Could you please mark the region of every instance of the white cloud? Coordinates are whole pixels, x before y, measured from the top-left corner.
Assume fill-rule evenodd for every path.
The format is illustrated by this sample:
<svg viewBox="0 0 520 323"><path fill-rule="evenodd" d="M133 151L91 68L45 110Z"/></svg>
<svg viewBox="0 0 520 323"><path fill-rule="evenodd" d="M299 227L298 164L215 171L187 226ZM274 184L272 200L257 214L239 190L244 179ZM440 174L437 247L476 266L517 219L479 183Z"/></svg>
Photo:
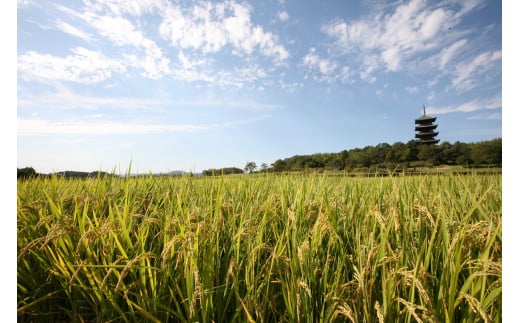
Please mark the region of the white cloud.
<svg viewBox="0 0 520 323"><path fill-rule="evenodd" d="M236 68L231 72L225 72L219 73L219 78L226 84L233 85L237 87L241 88L247 83L253 83L259 80L266 78L267 74L264 69L256 65L252 65L240 68Z"/></svg>
<svg viewBox="0 0 520 323"><path fill-rule="evenodd" d="M441 37L450 27L458 24L462 16L477 7L479 1L473 1L472 5L442 2L430 5L424 0L412 0L407 2L402 2L392 7L391 11L387 12L377 11L373 14L355 21L347 22L341 19L334 20L322 26L322 32L331 37L334 42L333 53L340 56L351 55L349 61L355 62L361 78L369 81L374 79L372 73L381 68L391 72L399 71L406 67L408 62L422 55L428 55L432 51L445 47L439 58L442 68L446 65L457 51L466 44L467 40L460 40L449 46L447 42L452 41L454 36Z"/></svg>
<svg viewBox="0 0 520 323"><path fill-rule="evenodd" d="M225 128L239 126L245 125L258 122L263 121L270 118L272 116L268 115L262 115L260 116L246 119L242 119L225 122L212 124L208 127L215 128Z"/></svg>
<svg viewBox="0 0 520 323"><path fill-rule="evenodd" d="M441 52L439 58L439 64L441 69L445 69L444 68L455 55L457 51L459 51L463 46L467 44L467 39L462 39L457 41L449 46L444 48Z"/></svg>
<svg viewBox="0 0 520 323"><path fill-rule="evenodd" d="M92 121L88 122L82 121L54 121L39 119L32 119L18 118L17 123L17 128L18 136L34 136L57 135L108 135L153 134L166 133L187 132L202 131L220 128L234 127L253 123L269 119L270 115L261 115L261 116L245 119L241 119L207 125L185 124L174 125L168 124L147 124L131 122L124 123L120 122L102 122Z"/></svg>
<svg viewBox="0 0 520 323"><path fill-rule="evenodd" d="M187 81L201 81L227 87L230 86L238 88L243 88L246 84L250 84L266 78L267 74L264 69L256 65L253 65L244 67L236 68L230 71L223 70L214 72L207 71L203 68L187 65L191 67L182 67L175 69L173 73L177 79ZM182 64L190 64L185 62Z"/></svg>
<svg viewBox="0 0 520 323"><path fill-rule="evenodd" d="M383 62L385 62L387 66L387 69L391 71L398 71L400 68L400 63L401 59L399 49L396 47L391 47L384 50L381 55Z"/></svg>
<svg viewBox="0 0 520 323"><path fill-rule="evenodd" d="M121 16L125 14L129 14L135 16L140 16L147 13L150 13L156 10L161 10L166 5L165 1L161 0L94 0L92 1L88 0L84 0L84 4L88 9L96 11L108 11L114 15Z"/></svg>
<svg viewBox="0 0 520 323"><path fill-rule="evenodd" d="M77 12L77 11L63 5L55 3L53 3L52 6L56 9L60 11L70 18L77 18L85 20L81 13Z"/></svg>
<svg viewBox="0 0 520 323"><path fill-rule="evenodd" d="M89 34L67 23L60 20L59 19L56 23L56 28L61 31L68 34L82 39L88 42L92 41L93 37Z"/></svg>
<svg viewBox="0 0 520 323"><path fill-rule="evenodd" d="M375 82L377 78L372 74L379 68L379 65L378 58L374 55L367 54L362 57L362 62L359 73L361 79L371 83Z"/></svg>
<svg viewBox="0 0 520 323"><path fill-rule="evenodd" d="M143 55L129 54L122 54L125 60L121 60L121 64L143 69L142 75L149 78L158 79L171 73L169 66L170 60L164 56L160 47L152 40L146 37L143 32L136 27L130 20L121 16L124 13L139 15L150 12L158 8L162 2L158 1L144 1L140 2L132 1L97 1L93 3L86 1L85 5L87 10L81 13L67 7L57 4L53 5L59 10L71 17L79 19L86 22L102 36L108 39L117 46L122 47L131 46L140 49L144 51ZM109 10L104 14L99 14L95 11L104 11Z"/></svg>
<svg viewBox="0 0 520 323"><path fill-rule="evenodd" d="M502 118L502 114L500 113L492 113L490 114L479 114L468 118L468 119L475 120L501 120Z"/></svg>
<svg viewBox="0 0 520 323"><path fill-rule="evenodd" d="M182 50L179 51L177 63L174 69L173 74L177 79L191 82L196 81L202 81L222 86L230 86L239 88L243 88L246 84L250 84L263 79L267 78L268 74L264 69L255 64L252 64L241 67L236 67L231 70L212 70L211 66L208 66L208 59L194 56L196 55L187 56Z"/></svg>
<svg viewBox="0 0 520 323"><path fill-rule="evenodd" d="M142 76L152 79L159 79L167 75L171 74L171 70L169 64L169 60L161 55L163 54L155 54L148 52L144 56L140 56L129 54L123 54L123 60L128 66L143 69Z"/></svg>
<svg viewBox="0 0 520 323"><path fill-rule="evenodd" d="M497 95L497 96L491 98L485 99L477 99L467 102L461 104L456 106L440 107L429 107L428 111L433 114L442 114L458 112L468 113L483 110L487 110L502 109L502 101L501 96Z"/></svg>
<svg viewBox="0 0 520 323"><path fill-rule="evenodd" d="M462 6L461 12L457 13L457 16L460 16L466 14L471 11L477 8L483 4L484 2L484 0L463 0L465 1L460 1L460 3Z"/></svg>
<svg viewBox="0 0 520 323"><path fill-rule="evenodd" d="M209 83L214 83L216 82L216 78L212 76L207 73L195 70L179 69L181 70L175 70L174 73L175 77L180 80L191 82L196 81L203 81Z"/></svg>
<svg viewBox="0 0 520 323"><path fill-rule="evenodd" d="M306 66L311 73L315 73L314 78L315 80L328 82L331 83L337 81L346 82L350 80L351 74L351 69L347 66L340 67L338 63L332 60L325 58L321 58L316 52L316 48L311 48L308 54L303 57L302 61L304 66Z"/></svg>
<svg viewBox="0 0 520 323"><path fill-rule="evenodd" d="M464 62L460 63L456 66L454 79L452 81L452 85L459 91L467 91L473 89L494 71L500 72L500 68L497 69L496 64L501 64L502 51L498 50L499 51L488 51L478 55L468 62Z"/></svg>
<svg viewBox="0 0 520 323"><path fill-rule="evenodd" d="M144 36L142 32L134 27L134 25L128 19L116 16L101 16L90 12L86 12L80 16L102 35L108 38L119 46L133 46L144 50L144 56L129 55L125 55L128 65L143 69L143 76L154 79L158 79L165 75L170 74L169 59L163 56L162 51L154 41Z"/></svg>
<svg viewBox="0 0 520 323"><path fill-rule="evenodd" d="M85 11L80 13L61 5L54 5L57 9L72 17L85 21L100 35L107 38L115 45L121 48L120 63L126 67L132 67L143 70L142 75L149 78L158 79L171 74L177 79L188 81L201 81L225 86L229 85L241 87L246 83L267 77L265 71L257 68L255 73L250 72L251 67L255 65L252 55L256 52L273 59L277 65L288 59L289 53L273 34L264 30L262 26L253 24L251 20L251 8L246 4L233 1L217 2L199 2L183 7L174 3L160 0L128 1L117 0L113 1L95 0L89 1L85 0ZM156 42L146 36L141 26L156 19L151 19L141 24L139 18L143 15L155 15L159 22L157 27L160 37L169 41L180 50L173 65ZM226 70L219 70L213 67L213 62L206 54L222 52L225 48L232 55L246 56L247 64L239 64ZM249 73L237 74L245 71Z"/></svg>
<svg viewBox="0 0 520 323"><path fill-rule="evenodd" d="M71 50L73 54L65 57L59 57L30 51L18 57L18 70L22 79L30 81L62 80L86 84L90 84L100 82L111 77L113 72L123 72L126 70L125 66L116 60L111 59L96 51L92 51L82 47L77 47Z"/></svg>
<svg viewBox="0 0 520 323"><path fill-rule="evenodd" d="M66 87L61 85L54 91L49 93L37 95L26 94L27 92L23 91L18 94L17 103L19 111L35 111L66 110L75 109L84 110L103 111L108 113L111 109L115 114L120 114L122 110L165 111L165 109L176 107L206 107L241 109L252 111L268 111L281 108L280 105L259 102L252 100L234 100L224 99L216 95L206 98L201 98L194 100L179 100L165 96L144 98L134 97L117 97L95 96L82 95L71 91ZM262 73L255 70L256 67L248 68L256 73ZM33 117L37 116L39 114L34 114Z"/></svg>
<svg viewBox="0 0 520 323"><path fill-rule="evenodd" d="M17 4L18 8L20 8L27 7L34 4L35 2L32 0L17 0Z"/></svg>
<svg viewBox="0 0 520 323"><path fill-rule="evenodd" d="M419 91L418 87L416 86L412 86L410 87L405 87L405 89L408 93L413 94L418 93Z"/></svg>
<svg viewBox="0 0 520 323"><path fill-rule="evenodd" d="M289 16L287 12L283 11L279 12L278 15L279 19L283 22L287 21L289 18Z"/></svg>
<svg viewBox="0 0 520 323"><path fill-rule="evenodd" d="M337 67L337 64L327 59L322 59L316 54L316 50L315 48L311 48L309 53L303 58L303 63L310 68L318 69L320 73L325 74L329 74L333 72Z"/></svg>
<svg viewBox="0 0 520 323"><path fill-rule="evenodd" d="M58 135L116 135L139 134L152 134L170 132L189 132L209 129L205 126L195 125L176 125L154 124L116 123L118 122L54 122L46 120L32 119L27 119L19 118L17 122L18 136Z"/></svg>
<svg viewBox="0 0 520 323"><path fill-rule="evenodd" d="M164 106L173 104L173 101L156 98L113 97L101 97L81 95L70 91L66 89L61 89L50 93L39 95L27 95L24 91L24 95L19 94L17 104L19 109L44 109L42 110L57 109L65 110L72 109L95 110L105 110L109 109L120 110L149 110L158 108Z"/></svg>
<svg viewBox="0 0 520 323"><path fill-rule="evenodd" d="M206 60L204 59L196 59L196 58L191 60L181 51L179 51L178 57L178 61L179 61L182 68L185 69L190 69L195 68L199 66L205 66L206 64Z"/></svg>
<svg viewBox="0 0 520 323"><path fill-rule="evenodd" d="M142 47L147 48L153 46L150 40L146 39L140 31L136 30L129 20L121 17L101 16L90 12L86 12L82 16L91 26L97 29L99 33L113 41L117 46L131 45L137 47Z"/></svg>
<svg viewBox="0 0 520 323"><path fill-rule="evenodd" d="M263 26L255 25L251 22L251 10L248 6L229 1L214 4L209 2L198 4L190 8L182 8L171 4L166 11L162 13L164 17L159 29L161 36L170 41L175 46L184 49L192 49L201 50L205 53L217 52L229 45L232 49L232 53L249 55L258 50L264 55L274 58L278 63L287 59L289 54L285 47L279 43L277 38L274 34L264 31Z"/></svg>

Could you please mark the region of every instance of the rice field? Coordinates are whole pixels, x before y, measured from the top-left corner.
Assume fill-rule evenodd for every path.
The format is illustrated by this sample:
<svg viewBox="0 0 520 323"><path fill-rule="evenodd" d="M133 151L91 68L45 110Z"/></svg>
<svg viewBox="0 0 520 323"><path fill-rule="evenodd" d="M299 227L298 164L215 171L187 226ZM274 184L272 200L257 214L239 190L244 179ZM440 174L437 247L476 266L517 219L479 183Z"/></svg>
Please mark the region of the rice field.
<svg viewBox="0 0 520 323"><path fill-rule="evenodd" d="M132 178L110 177L81 180L52 177L19 181L17 189L17 315L20 322L387 322L502 322L502 175L441 175L374 177L370 178L305 174L297 175L274 175L210 177L148 177Z"/></svg>

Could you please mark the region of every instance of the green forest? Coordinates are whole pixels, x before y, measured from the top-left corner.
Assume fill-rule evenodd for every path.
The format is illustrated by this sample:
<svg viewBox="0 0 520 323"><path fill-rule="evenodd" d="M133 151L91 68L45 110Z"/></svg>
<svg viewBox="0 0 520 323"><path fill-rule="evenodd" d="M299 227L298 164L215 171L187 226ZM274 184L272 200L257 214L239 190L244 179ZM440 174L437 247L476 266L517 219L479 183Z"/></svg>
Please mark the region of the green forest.
<svg viewBox="0 0 520 323"><path fill-rule="evenodd" d="M287 171L299 171L309 169L348 170L363 168L371 169L380 168L393 169L403 167L431 167L441 165L460 165L468 167L501 167L502 161L502 138L474 143L463 143L458 141L454 143L444 142L438 145L426 145L412 139L406 143L398 142L391 145L386 143L348 150L344 150L338 153L319 153L308 155L298 155L283 159L277 159L268 170L276 172Z"/></svg>

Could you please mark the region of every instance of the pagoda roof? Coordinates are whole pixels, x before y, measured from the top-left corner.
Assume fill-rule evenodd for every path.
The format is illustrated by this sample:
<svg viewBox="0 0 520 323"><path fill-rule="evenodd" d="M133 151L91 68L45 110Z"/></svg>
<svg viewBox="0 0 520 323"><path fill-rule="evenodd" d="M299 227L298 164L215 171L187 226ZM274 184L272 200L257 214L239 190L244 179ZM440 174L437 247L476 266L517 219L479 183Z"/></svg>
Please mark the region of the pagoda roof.
<svg viewBox="0 0 520 323"><path fill-rule="evenodd" d="M416 133L415 136L417 138L432 138L438 135L440 133L438 132L418 132L420 133Z"/></svg>
<svg viewBox="0 0 520 323"><path fill-rule="evenodd" d="M431 130L437 128L437 125L435 124L420 124L416 126L415 129L417 131Z"/></svg>
<svg viewBox="0 0 520 323"><path fill-rule="evenodd" d="M441 140L437 139L422 139L418 140L420 143L429 144L435 144L439 142Z"/></svg>
<svg viewBox="0 0 520 323"><path fill-rule="evenodd" d="M415 118L415 123L418 124L422 124L430 122L434 122L436 119L436 117L431 117L433 116L426 115L426 109L424 105L423 106L423 115L420 117L416 119Z"/></svg>
<svg viewBox="0 0 520 323"><path fill-rule="evenodd" d="M428 116L429 115L424 115L414 120L417 122L430 122L430 121L432 122L436 120L436 117Z"/></svg>

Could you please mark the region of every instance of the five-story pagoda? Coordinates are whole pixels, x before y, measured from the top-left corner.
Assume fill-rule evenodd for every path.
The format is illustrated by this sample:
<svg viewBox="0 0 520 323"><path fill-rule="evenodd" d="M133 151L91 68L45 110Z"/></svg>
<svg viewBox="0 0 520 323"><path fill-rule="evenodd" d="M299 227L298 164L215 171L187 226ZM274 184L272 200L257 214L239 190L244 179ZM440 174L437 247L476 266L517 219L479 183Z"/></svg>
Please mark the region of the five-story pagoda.
<svg viewBox="0 0 520 323"><path fill-rule="evenodd" d="M440 133L433 130L437 129L437 125L433 123L436 121L436 117L426 115L425 108L423 104L423 115L415 120L415 132L416 130L415 136L421 143L430 144L435 144L439 142L439 139L434 138Z"/></svg>

